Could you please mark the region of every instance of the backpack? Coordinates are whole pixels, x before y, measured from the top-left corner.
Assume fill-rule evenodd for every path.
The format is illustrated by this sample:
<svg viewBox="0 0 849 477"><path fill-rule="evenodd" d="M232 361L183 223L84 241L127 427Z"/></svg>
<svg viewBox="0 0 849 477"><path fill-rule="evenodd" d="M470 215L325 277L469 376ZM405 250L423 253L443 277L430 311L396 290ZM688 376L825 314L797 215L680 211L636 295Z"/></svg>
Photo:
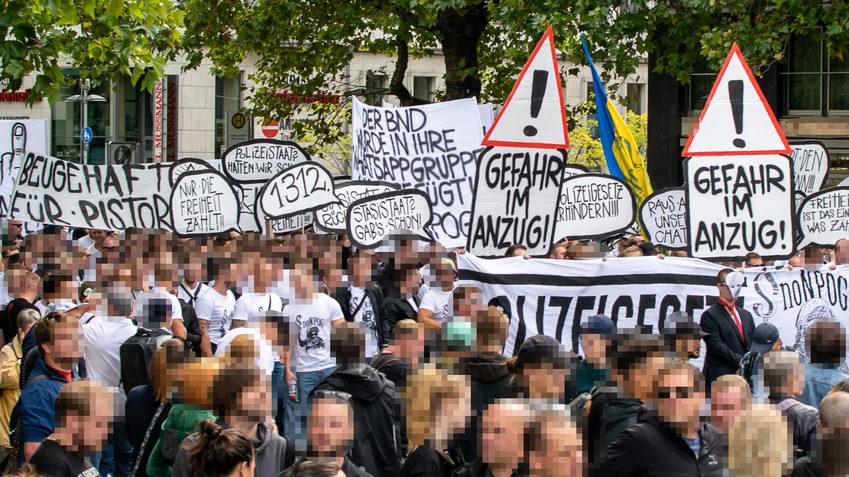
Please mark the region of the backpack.
<svg viewBox="0 0 849 477"><path fill-rule="evenodd" d="M136 386L150 384L149 367L152 357L157 348L165 341L171 338L171 334L163 330L151 330L139 328L136 334L125 341L119 348L121 384L126 395Z"/></svg>
<svg viewBox="0 0 849 477"><path fill-rule="evenodd" d="M7 475L18 470L18 465L23 462L23 452L22 454L23 443L21 439L21 412L20 410L21 402L20 397L11 411L10 418L8 435L10 444L9 451L0 462L0 475ZM47 374L41 374L34 377L26 385L45 379L51 379Z"/></svg>

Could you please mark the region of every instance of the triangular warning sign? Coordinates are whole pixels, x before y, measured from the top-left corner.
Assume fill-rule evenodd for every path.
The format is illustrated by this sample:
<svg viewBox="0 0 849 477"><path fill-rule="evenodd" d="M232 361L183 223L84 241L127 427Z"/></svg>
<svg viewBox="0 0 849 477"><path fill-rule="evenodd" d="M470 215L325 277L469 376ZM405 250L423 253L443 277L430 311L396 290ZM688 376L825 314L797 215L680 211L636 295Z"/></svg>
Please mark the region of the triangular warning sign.
<svg viewBox="0 0 849 477"><path fill-rule="evenodd" d="M736 42L732 47L716 80L700 116L698 124L683 150L682 156L756 155L765 154L790 154L792 151L774 115Z"/></svg>
<svg viewBox="0 0 849 477"><path fill-rule="evenodd" d="M549 27L536 46L520 74L508 98L482 142L486 146L526 147L531 148L564 149L569 147L563 95L557 62L552 28Z"/></svg>

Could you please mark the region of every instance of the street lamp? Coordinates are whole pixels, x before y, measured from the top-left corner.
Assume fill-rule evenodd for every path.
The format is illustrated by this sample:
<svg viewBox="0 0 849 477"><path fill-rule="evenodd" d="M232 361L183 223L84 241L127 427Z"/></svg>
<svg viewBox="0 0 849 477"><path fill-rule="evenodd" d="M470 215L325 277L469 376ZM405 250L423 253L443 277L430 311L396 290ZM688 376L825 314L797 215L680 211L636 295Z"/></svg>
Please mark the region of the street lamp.
<svg viewBox="0 0 849 477"><path fill-rule="evenodd" d="M90 81L86 79L80 83L81 94L77 95L72 95L65 99L66 102L81 102L81 129L80 127L81 134L84 129L87 128L87 110L89 101L98 103L108 101L103 96L95 94L88 94L90 87ZM87 163L88 150L89 144L80 138L80 157L82 165Z"/></svg>

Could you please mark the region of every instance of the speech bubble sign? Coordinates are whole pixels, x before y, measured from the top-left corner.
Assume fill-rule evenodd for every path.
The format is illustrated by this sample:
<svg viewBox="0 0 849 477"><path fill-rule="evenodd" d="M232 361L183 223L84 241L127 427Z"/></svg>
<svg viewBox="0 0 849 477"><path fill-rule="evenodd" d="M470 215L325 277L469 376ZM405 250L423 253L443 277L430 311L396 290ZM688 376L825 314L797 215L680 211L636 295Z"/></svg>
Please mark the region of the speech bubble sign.
<svg viewBox="0 0 849 477"><path fill-rule="evenodd" d="M182 174L193 171L202 170L209 170L218 171L212 161L196 158L182 158L172 164L168 172L169 176L169 182L173 188L177 180Z"/></svg>
<svg viewBox="0 0 849 477"><path fill-rule="evenodd" d="M304 162L287 168L283 170L267 182L259 192L257 201L268 219L279 219L302 213L311 212L332 203L340 203L339 198L335 195L333 178L326 168L315 162Z"/></svg>
<svg viewBox="0 0 849 477"><path fill-rule="evenodd" d="M218 234L238 229L238 221L240 206L237 194L223 174L213 170L197 170L184 173L178 177L172 190L170 200L170 213L172 224L175 234L182 236L200 236Z"/></svg>
<svg viewBox="0 0 849 477"><path fill-rule="evenodd" d="M564 180L559 198L556 219L556 240L567 238L571 240L600 239L625 231L636 220L636 209L633 195L625 182L611 176L593 173L574 175Z"/></svg>
<svg viewBox="0 0 849 477"><path fill-rule="evenodd" d="M430 241L434 240L427 229L433 219L432 204L427 194L418 190L402 190L388 192L360 199L352 203L348 208L346 213L347 233L352 243L361 248L374 248L394 232L403 231L408 232L422 239Z"/></svg>
<svg viewBox="0 0 849 477"><path fill-rule="evenodd" d="M222 156L222 172L234 182L245 184L250 183L259 184L267 182L283 170L295 164L309 160L309 155L296 143L289 141L262 139L256 139L236 144L227 149Z"/></svg>
<svg viewBox="0 0 849 477"><path fill-rule="evenodd" d="M392 191L401 190L399 186L386 182L356 180L358 181L340 180L336 178L335 193L342 203L336 204L331 204L315 211L315 222L318 228L330 233L346 233L346 212L350 204L360 199Z"/></svg>
<svg viewBox="0 0 849 477"><path fill-rule="evenodd" d="M829 171L830 164L828 152L823 144L817 141L801 141L791 143L794 180L795 190L803 193L808 196L822 189L825 184Z"/></svg>
<svg viewBox="0 0 849 477"><path fill-rule="evenodd" d="M270 226L272 233L276 236L286 235L295 231L302 230L314 223L313 213L305 213L270 221Z"/></svg>
<svg viewBox="0 0 849 477"><path fill-rule="evenodd" d="M798 210L799 231L801 240L797 246L800 250L809 245L813 245L821 247L833 247L839 239L849 238L849 187L844 186L825 189L810 195L803 200Z"/></svg>
<svg viewBox="0 0 849 477"><path fill-rule="evenodd" d="M647 234L650 242L670 250L685 250L687 246L686 213L686 194L683 186L656 191L645 199L639 209L639 215L643 228Z"/></svg>

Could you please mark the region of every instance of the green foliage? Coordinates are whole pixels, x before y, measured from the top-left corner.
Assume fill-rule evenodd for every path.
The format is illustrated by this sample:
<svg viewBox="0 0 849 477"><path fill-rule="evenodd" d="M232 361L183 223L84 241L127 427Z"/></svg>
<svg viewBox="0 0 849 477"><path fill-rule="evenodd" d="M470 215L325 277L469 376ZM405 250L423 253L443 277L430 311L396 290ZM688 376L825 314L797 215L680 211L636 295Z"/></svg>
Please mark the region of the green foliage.
<svg viewBox="0 0 849 477"><path fill-rule="evenodd" d="M592 171L603 171L606 163L601 141L593 135L597 127L597 121L586 115L582 115L574 127L569 129L570 148L568 152L568 163L585 166ZM647 146L647 114L637 114L628 110L626 121L630 130L634 137L641 155L645 158Z"/></svg>
<svg viewBox="0 0 849 477"><path fill-rule="evenodd" d="M69 64L79 69L82 78L89 79L96 84L124 77L139 83L143 88L150 89L163 74L165 63L174 57L180 40L183 12L170 0L0 0L0 38L6 38L0 45L0 80L8 81L7 89L20 89L23 78L32 73L37 73L30 101L36 101L39 97L57 98L61 86L67 82L60 65Z"/></svg>

